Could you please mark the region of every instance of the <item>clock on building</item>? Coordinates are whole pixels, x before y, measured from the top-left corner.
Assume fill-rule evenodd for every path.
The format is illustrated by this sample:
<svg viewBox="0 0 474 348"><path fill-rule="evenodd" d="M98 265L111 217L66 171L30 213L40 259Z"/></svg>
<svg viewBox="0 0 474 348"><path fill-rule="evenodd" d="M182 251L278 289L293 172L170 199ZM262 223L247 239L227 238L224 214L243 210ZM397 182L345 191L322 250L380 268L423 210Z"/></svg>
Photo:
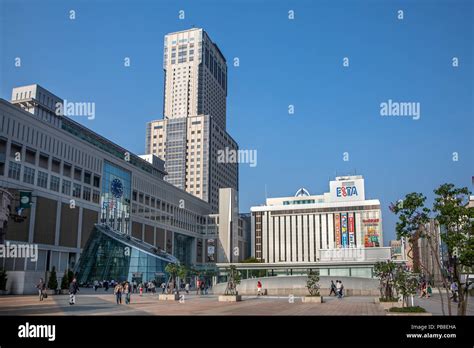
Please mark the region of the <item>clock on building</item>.
<svg viewBox="0 0 474 348"><path fill-rule="evenodd" d="M117 179L113 179L111 183L111 191L112 195L116 198L120 198L123 194L123 186L122 182L119 179L115 178Z"/></svg>

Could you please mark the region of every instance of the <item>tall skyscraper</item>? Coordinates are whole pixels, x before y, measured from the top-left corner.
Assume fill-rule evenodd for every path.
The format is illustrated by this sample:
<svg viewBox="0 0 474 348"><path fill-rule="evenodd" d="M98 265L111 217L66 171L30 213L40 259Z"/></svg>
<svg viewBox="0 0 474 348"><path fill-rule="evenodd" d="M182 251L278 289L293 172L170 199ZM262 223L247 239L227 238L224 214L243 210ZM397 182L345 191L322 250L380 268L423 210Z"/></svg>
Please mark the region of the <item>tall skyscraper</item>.
<svg viewBox="0 0 474 348"><path fill-rule="evenodd" d="M147 124L146 141L146 152L157 156L165 160L166 180L176 186L210 203L213 211L217 212L219 205L219 188L232 188L238 191L238 163L219 162L219 151L238 151L238 145L226 131L227 64L224 55L203 29L194 28L188 30L167 34L164 39L164 60L163 67L165 73L163 119L152 121Z"/></svg>

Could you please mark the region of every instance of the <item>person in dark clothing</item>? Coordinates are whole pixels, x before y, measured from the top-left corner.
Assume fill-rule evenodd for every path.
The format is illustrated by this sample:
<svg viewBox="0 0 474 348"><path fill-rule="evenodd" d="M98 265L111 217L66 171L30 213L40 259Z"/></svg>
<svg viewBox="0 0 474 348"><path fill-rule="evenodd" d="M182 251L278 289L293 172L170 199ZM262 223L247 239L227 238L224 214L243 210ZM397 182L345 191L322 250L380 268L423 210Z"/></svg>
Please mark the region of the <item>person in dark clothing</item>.
<svg viewBox="0 0 474 348"><path fill-rule="evenodd" d="M69 289L69 296L70 294L69 303L70 305L74 305L75 303L75 297L79 289L76 278L74 278L70 284Z"/></svg>
<svg viewBox="0 0 474 348"><path fill-rule="evenodd" d="M331 296L334 292L334 296L337 296L336 290L336 286L333 280L331 280L330 291L329 296Z"/></svg>

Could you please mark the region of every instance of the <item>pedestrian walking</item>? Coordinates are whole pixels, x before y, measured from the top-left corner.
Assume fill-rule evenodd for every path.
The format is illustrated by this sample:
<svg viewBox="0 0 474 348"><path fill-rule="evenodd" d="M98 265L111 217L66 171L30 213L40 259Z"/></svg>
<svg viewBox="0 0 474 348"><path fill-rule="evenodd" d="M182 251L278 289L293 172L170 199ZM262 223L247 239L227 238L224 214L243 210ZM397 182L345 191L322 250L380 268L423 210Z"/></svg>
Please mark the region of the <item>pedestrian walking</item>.
<svg viewBox="0 0 474 348"><path fill-rule="evenodd" d="M191 284L187 283L185 285L185 290L186 294L189 294L190 285Z"/></svg>
<svg viewBox="0 0 474 348"><path fill-rule="evenodd" d="M330 291L329 296L334 293L334 296L337 296L336 291L336 285L335 285L333 280L331 280Z"/></svg>
<svg viewBox="0 0 474 348"><path fill-rule="evenodd" d="M165 294L166 286L165 282L162 282L161 286L162 292L162 294Z"/></svg>
<svg viewBox="0 0 474 348"><path fill-rule="evenodd" d="M122 296L123 288L121 284L119 283L118 282L114 289L114 293L116 297L116 300L117 304L121 304L122 302Z"/></svg>
<svg viewBox="0 0 474 348"><path fill-rule="evenodd" d="M457 302L457 297L458 287L456 282L452 281L451 284L450 289L452 293L452 296L450 298L454 301L452 302Z"/></svg>
<svg viewBox="0 0 474 348"><path fill-rule="evenodd" d="M73 278L72 282L70 283L69 290L69 303L70 305L74 305L76 302L76 295L79 290L79 289L76 278Z"/></svg>
<svg viewBox="0 0 474 348"><path fill-rule="evenodd" d="M261 294L262 288L262 284L260 280L258 280L257 283L257 296L260 296Z"/></svg>
<svg viewBox="0 0 474 348"><path fill-rule="evenodd" d="M40 278L40 280L36 287L38 289L39 299L41 301L43 301L45 293L46 286L44 280L43 282L43 278Z"/></svg>
<svg viewBox="0 0 474 348"><path fill-rule="evenodd" d="M123 289L124 294L125 298L125 304L130 304L131 295L132 289L129 283L127 282L126 282Z"/></svg>

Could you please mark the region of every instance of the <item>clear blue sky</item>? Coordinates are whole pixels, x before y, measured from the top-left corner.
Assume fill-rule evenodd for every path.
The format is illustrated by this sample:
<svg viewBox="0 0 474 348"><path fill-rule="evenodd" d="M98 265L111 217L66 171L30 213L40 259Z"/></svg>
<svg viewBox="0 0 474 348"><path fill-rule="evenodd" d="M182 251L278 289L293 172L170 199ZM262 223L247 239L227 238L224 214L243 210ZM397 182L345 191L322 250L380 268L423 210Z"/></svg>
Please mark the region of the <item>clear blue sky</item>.
<svg viewBox="0 0 474 348"><path fill-rule="evenodd" d="M264 202L266 184L268 196L292 195L300 187L305 187L313 194L328 191L328 181L337 174L358 173L366 178L366 197L380 199L383 209L385 244L394 237L395 217L386 209L390 203L413 191L422 192L432 200L432 190L446 181L472 189L471 178L474 174L473 39L473 1L463 1L195 1L73 1L0 0L1 77L0 97L10 99L12 86L38 83L63 98L74 101L91 101L96 103L96 120L78 119L81 123L136 153L144 153L146 121L162 118L163 86L163 35L195 26L204 28L219 46L229 62L228 131L238 142L241 149L257 149L259 162L254 169L245 164L240 166L240 207L243 212ZM380 103L389 100L421 103L421 118L417 122L407 118L384 118L379 115ZM350 68L342 68L342 57L350 57ZM14 68L14 57L21 57L22 68ZM124 57L131 57L131 68L123 68ZM452 68L451 57L459 57L459 68ZM232 67L233 57L240 57L240 68ZM398 9L404 9L404 21L397 20ZM288 115L288 104L295 105L295 115ZM76 11L76 19L72 22L68 16L71 9ZM288 10L295 10L295 20L288 20ZM458 152L460 161L452 162L452 152ZM345 150L351 155L348 162L342 161ZM185 20L178 19L179 10L185 10Z"/></svg>

